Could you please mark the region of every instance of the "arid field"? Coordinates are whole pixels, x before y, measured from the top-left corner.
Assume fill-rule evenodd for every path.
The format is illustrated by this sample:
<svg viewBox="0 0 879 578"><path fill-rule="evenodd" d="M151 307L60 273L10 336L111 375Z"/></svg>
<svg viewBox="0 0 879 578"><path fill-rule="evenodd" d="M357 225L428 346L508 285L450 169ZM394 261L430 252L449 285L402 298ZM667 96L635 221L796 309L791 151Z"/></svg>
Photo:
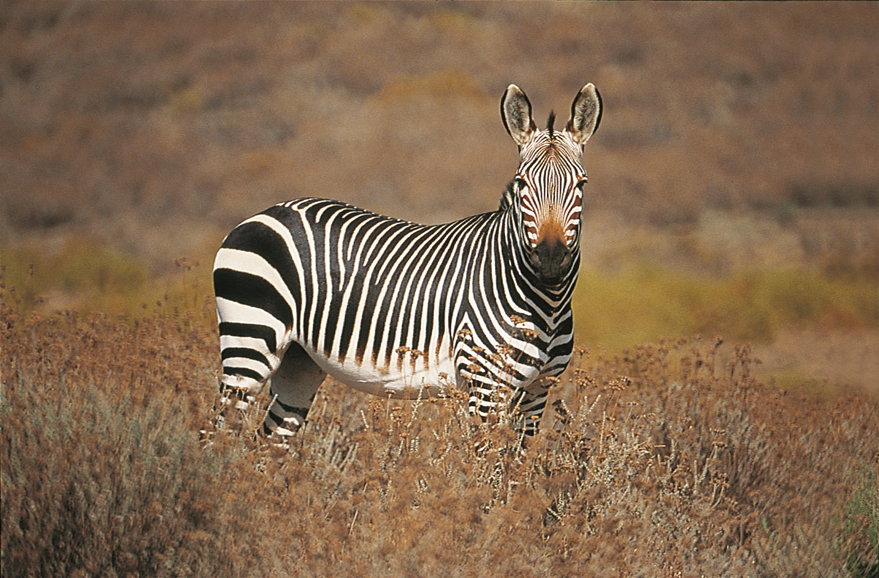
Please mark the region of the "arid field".
<svg viewBox="0 0 879 578"><path fill-rule="evenodd" d="M879 73L879 6L873 3L718 4L18 2L0 6L0 574L6 576L876 576L879 571ZM284 449L253 435L265 407L219 416L216 393L219 359L210 277L212 257L232 226L272 204L301 196L327 196L408 220L437 223L495 209L517 163L516 148L502 126L497 104L508 83L526 90L541 124L553 107L563 122L574 94L588 81L601 91L605 115L583 158L589 177L580 279L574 301L578 354L552 394L543 432L522 452L510 428L469 418L458 398L393 404L326 382L307 427Z"/></svg>

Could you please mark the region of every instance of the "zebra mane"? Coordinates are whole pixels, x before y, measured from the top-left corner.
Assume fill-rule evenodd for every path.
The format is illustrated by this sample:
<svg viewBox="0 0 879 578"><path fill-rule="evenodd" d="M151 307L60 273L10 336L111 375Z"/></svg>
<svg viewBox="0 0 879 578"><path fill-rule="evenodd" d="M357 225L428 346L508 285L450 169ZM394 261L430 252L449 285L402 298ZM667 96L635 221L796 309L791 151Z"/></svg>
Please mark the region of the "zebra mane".
<svg viewBox="0 0 879 578"><path fill-rule="evenodd" d="M514 181L511 180L504 191L502 196L499 210L503 211L513 205L513 195L515 194L513 189L514 185Z"/></svg>
<svg viewBox="0 0 879 578"><path fill-rule="evenodd" d="M554 137L554 127L555 115L554 111L550 111L547 123L547 130L551 141Z"/></svg>

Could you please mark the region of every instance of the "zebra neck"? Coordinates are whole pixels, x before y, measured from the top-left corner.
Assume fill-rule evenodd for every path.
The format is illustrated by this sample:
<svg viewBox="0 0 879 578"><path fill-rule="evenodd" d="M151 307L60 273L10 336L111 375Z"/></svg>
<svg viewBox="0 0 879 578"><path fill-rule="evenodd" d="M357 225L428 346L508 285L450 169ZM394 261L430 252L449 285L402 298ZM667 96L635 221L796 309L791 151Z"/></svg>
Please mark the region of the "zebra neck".
<svg viewBox="0 0 879 578"><path fill-rule="evenodd" d="M525 246L526 241L523 237L522 228L520 224L521 216L512 205L506 205L498 211L499 217L497 224L501 231L502 242L493 248L506 261L520 292L528 301L539 315L552 325L569 309L572 293L578 277L580 261L579 246L575 251L571 273L564 278L560 284L553 286L548 286L542 283L528 261Z"/></svg>

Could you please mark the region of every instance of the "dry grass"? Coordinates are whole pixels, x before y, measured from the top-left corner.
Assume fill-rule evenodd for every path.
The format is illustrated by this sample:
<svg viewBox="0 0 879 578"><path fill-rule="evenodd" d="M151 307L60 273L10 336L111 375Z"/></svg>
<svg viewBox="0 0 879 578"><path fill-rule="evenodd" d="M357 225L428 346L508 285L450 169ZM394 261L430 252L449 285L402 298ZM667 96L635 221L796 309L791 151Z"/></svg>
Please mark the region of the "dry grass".
<svg viewBox="0 0 879 578"><path fill-rule="evenodd" d="M163 305L139 321L96 314L19 315L6 304L0 311L0 360L2 387L2 571L7 576L261 575L267 573L333 576L367 575L468 576L495 575L868 576L877 569L879 406L853 394L816 395L774 389L757 383L749 347L683 340L646 345L609 359L580 349L571 372L554 389L543 432L521 452L511 429L472 421L460 399L390 404L331 383L322 390L307 428L284 450L253 436L262 410L218 420L214 411L217 357L210 302L181 314Z"/></svg>
<svg viewBox="0 0 879 578"><path fill-rule="evenodd" d="M787 344L802 357L841 328L858 345L875 335L878 239L875 158L879 155L876 5L870 3L771 5L537 5L41 3L18 2L0 13L0 263L7 286L0 291L0 572L5 576L351 575L876 576L879 428L876 400L840 391L807 392L815 377L787 364L794 356L777 348L780 390L757 382L749 348L657 336L724 333L736 339L796 334ZM308 428L284 451L250 435L261 415L230 416L221 430L214 411L218 355L206 264L231 226L272 203L303 195L329 196L404 218L435 223L494 208L517 159L497 117L497 99L510 81L528 90L541 121L552 106L561 111L587 80L600 87L608 112L584 159L590 175L584 275L578 298L578 332L616 354L583 353L556 389L544 431L521 453L508 428L471 422L457 400L390 405L334 385L323 388ZM846 361L845 383L876 378Z"/></svg>

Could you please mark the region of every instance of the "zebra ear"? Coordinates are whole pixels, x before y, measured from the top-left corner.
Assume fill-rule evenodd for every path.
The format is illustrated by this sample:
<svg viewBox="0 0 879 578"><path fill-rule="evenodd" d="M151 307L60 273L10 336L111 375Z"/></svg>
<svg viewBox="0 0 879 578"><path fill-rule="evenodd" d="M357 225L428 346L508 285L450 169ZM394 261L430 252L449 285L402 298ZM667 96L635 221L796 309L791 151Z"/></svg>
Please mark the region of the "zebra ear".
<svg viewBox="0 0 879 578"><path fill-rule="evenodd" d="M596 131L601 120L602 106L600 94L593 84L589 83L579 91L572 104L571 117L567 124L566 129L577 143L582 147Z"/></svg>
<svg viewBox="0 0 879 578"><path fill-rule="evenodd" d="M528 141L536 129L536 123L532 120L531 104L528 98L522 90L512 83L506 90L501 100L501 114L504 125L507 131L513 139L520 147Z"/></svg>

